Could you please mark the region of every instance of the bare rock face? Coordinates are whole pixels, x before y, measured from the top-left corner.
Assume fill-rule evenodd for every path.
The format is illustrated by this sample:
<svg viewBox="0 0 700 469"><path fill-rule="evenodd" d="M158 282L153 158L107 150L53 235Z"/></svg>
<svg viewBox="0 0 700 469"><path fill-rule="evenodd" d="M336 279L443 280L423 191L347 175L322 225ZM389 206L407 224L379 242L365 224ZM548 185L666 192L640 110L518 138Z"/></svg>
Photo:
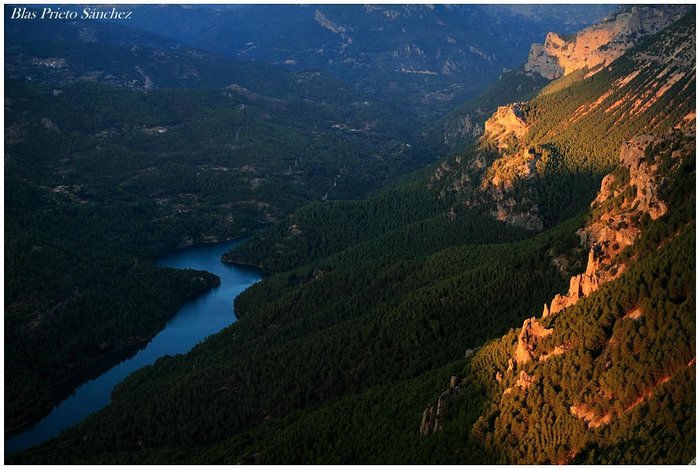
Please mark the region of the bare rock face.
<svg viewBox="0 0 700 469"><path fill-rule="evenodd" d="M462 378L456 375L452 375L450 382L450 387L439 396L437 403L425 409L423 415L419 430L421 435L426 436L438 431L442 428L440 417L450 409L454 401L461 392Z"/></svg>
<svg viewBox="0 0 700 469"><path fill-rule="evenodd" d="M601 187L594 202L595 203L599 204L605 201L612 189L612 187L615 181L615 178L613 174L608 174L602 179L601 183Z"/></svg>
<svg viewBox="0 0 700 469"><path fill-rule="evenodd" d="M524 67L525 71L532 74L536 74L551 80L558 78L564 75L565 70L559 63L558 57L550 52L558 47L554 45L564 41L555 33L549 33L546 38L544 44L532 44L528 57L528 61Z"/></svg>
<svg viewBox="0 0 700 469"><path fill-rule="evenodd" d="M517 200L512 196L516 183L536 178L539 173L538 167L542 164L542 153L533 148L526 148L519 152L506 155L494 161L485 173L480 185L481 192L492 205L490 213L495 219L517 226L521 226L529 230L540 231L544 226L539 214L539 207L526 197L520 196Z"/></svg>
<svg viewBox="0 0 700 469"><path fill-rule="evenodd" d="M549 79L555 79L583 68L603 67L616 59L642 39L663 29L690 11L689 5L655 5L651 6L628 8L609 21L588 27L572 37L567 37L554 33L549 33L543 44L533 44L525 68L526 72L540 75Z"/></svg>
<svg viewBox="0 0 700 469"><path fill-rule="evenodd" d="M526 373L524 370L521 370L518 379L515 384L517 386L521 388L522 389L528 389L533 382L534 382L534 378Z"/></svg>
<svg viewBox="0 0 700 469"><path fill-rule="evenodd" d="M621 181L611 174L602 179L600 191L592 204L593 221L577 232L581 245L589 248L585 272L571 277L567 294L556 295L549 306L545 303L542 314L543 319L577 303L581 299L593 293L602 285L618 277L627 267L617 258L621 251L634 243L641 233L640 218L645 215L653 219L663 216L667 209L665 203L660 198L660 188L664 183L661 170L664 166L668 172L668 153L656 155L654 144L663 142L663 138L641 136L630 140L623 145L620 152L620 166L629 172L629 179L621 171ZM566 353L572 346L572 340L555 345L540 342L553 333L555 328L546 328L537 318L533 317L524 321L506 370L494 370L493 379L503 388L503 395L528 389L535 379L519 366L533 361L542 362ZM419 432L425 436L441 429L440 416L448 411L461 391L462 380L453 376L450 382L450 387L441 394L437 403L425 409ZM590 429L605 424L612 418L612 414L594 415L584 403L569 407L573 415L586 421ZM684 116L676 128L690 135L695 135L695 112ZM695 139L682 150L673 150L670 155L672 165L679 163L681 154L695 155ZM640 307L625 313L624 319L637 320L644 314ZM687 366L696 363L694 358ZM471 355L470 349L465 356Z"/></svg>
<svg viewBox="0 0 700 469"><path fill-rule="evenodd" d="M581 243L590 247L585 272L571 277L567 294L556 294L548 308L545 303L542 314L543 319L577 303L580 299L593 293L602 285L616 278L624 272L626 266L617 262L617 255L634 242L642 232L638 220L646 214L653 220L666 213L667 207L659 195L659 188L662 183L658 174L659 163L651 154L647 156L645 152L654 141L654 137L640 136L623 143L620 153L620 165L629 171L629 180L627 184L618 183L612 173L602 180L600 190L592 205L593 212L597 212L596 219L578 232ZM538 339L551 334L552 330L543 328L534 317L525 321L519 335L513 358L517 364L527 363L534 358ZM631 195L629 188L635 189Z"/></svg>
<svg viewBox="0 0 700 469"><path fill-rule="evenodd" d="M658 184L655 183L656 166L644 163L644 150L653 140L651 137L643 136L632 140L623 144L620 157L621 164L625 167L629 169L630 177L630 186L635 187L637 192L634 202L638 202L639 210L650 215L651 219L656 219L666 213L667 207L664 202L660 200L658 193Z"/></svg>
<svg viewBox="0 0 700 469"><path fill-rule="evenodd" d="M533 204L529 209L514 210L512 206L497 201L495 209L490 212L490 215L496 219L510 224L516 226L520 226L532 231L540 231L543 229L544 225L538 214L537 206Z"/></svg>
<svg viewBox="0 0 700 469"><path fill-rule="evenodd" d="M550 159L550 151L537 147L522 148L524 138L530 129L526 119L529 108L528 103L515 103L506 106L502 106L486 121L482 142L485 146L468 160L463 162L461 156L455 157L454 163L443 162L434 172L427 184L428 190L445 183L438 196L443 199L449 193L462 193L465 197L462 203L468 207L483 207L497 220L534 231L541 231L544 226L538 205L528 197L521 194L514 198L517 184L541 176ZM498 148L498 152L492 152L492 143Z"/></svg>
<svg viewBox="0 0 700 469"><path fill-rule="evenodd" d="M484 131L484 135L495 140L499 149L505 149L509 147L506 137L512 134L517 138L521 138L526 135L529 128L525 121L525 117L528 107L526 103L516 103L505 106L498 107L496 112L485 122Z"/></svg>
<svg viewBox="0 0 700 469"><path fill-rule="evenodd" d="M523 364L529 362L534 356L534 352L539 339L546 337L553 333L553 329L546 329L533 317L525 321L518 337L514 358L517 364Z"/></svg>
<svg viewBox="0 0 700 469"><path fill-rule="evenodd" d="M554 314L564 309L577 303L580 298L587 296L599 288L600 282L596 267L597 267L593 249L590 249L589 254L587 268L585 273L574 276L570 278L570 283L568 293L564 295L557 294L553 299L547 315Z"/></svg>
<svg viewBox="0 0 700 469"><path fill-rule="evenodd" d="M547 304L545 302L542 314L542 318L547 318L550 314L550 312Z"/></svg>
<svg viewBox="0 0 700 469"><path fill-rule="evenodd" d="M556 295L545 315L554 314L574 304L582 297L588 296L599 288L599 286L612 280L621 274L625 269L625 265L616 265L615 259L622 250L634 243L641 231L637 220L644 214L655 220L667 212L667 206L659 195L659 188L662 182L658 180L658 164L645 156L645 151L654 140L651 136L638 136L621 145L620 164L629 171L629 181L625 187L616 187L615 175L609 174L602 180L600 190L592 205L592 209L600 208L601 212L595 220L579 233L582 243L590 245L586 271L571 278L568 293L564 295ZM635 190L632 197L622 196L628 186ZM612 208L602 209L609 201L613 202Z"/></svg>
<svg viewBox="0 0 700 469"><path fill-rule="evenodd" d="M421 435L425 436L429 435L433 433L439 429L439 425L437 419L436 410L436 406L430 406L424 410L424 411L419 431Z"/></svg>

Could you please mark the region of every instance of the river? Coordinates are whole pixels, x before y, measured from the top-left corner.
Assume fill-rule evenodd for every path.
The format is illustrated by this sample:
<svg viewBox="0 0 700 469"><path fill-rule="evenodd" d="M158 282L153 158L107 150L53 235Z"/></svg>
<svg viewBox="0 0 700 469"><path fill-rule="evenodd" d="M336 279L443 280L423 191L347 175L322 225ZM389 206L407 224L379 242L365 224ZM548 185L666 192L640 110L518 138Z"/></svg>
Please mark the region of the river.
<svg viewBox="0 0 700 469"><path fill-rule="evenodd" d="M73 394L52 409L51 413L34 425L5 441L5 455L29 448L59 435L62 431L109 404L112 390L131 373L154 362L160 357L188 352L199 342L236 321L232 304L234 298L251 285L261 279L261 272L253 268L224 264L220 259L223 254L242 240L236 240L227 242L192 246L162 257L157 261L157 265L179 268L190 268L212 272L221 278L221 284L188 301L170 318L165 326L146 346L131 357L117 364L95 379L86 382L77 387Z"/></svg>

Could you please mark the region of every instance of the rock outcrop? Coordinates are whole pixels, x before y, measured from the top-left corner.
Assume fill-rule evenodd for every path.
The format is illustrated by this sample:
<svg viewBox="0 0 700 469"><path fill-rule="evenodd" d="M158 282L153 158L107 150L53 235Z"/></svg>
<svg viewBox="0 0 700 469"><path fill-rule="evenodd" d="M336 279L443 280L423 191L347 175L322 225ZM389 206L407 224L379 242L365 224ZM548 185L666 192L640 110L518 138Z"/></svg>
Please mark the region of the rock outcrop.
<svg viewBox="0 0 700 469"><path fill-rule="evenodd" d="M624 272L626 265L619 260L618 255L627 247L632 245L641 234L641 219L646 216L653 220L663 216L668 209L660 195L665 182L663 168L671 172L682 154L695 154L694 139L691 148L672 150L664 156L655 154L655 144L664 141L664 137L639 136L623 143L620 153L620 170L605 177L602 181L598 195L591 205L593 220L577 232L581 245L588 248L588 257L585 272L571 277L567 294L556 294L550 305L545 304L541 318L532 317L524 321L511 356L507 362L507 369L493 369L493 379L503 390L502 397L519 390L526 390L534 383L534 377L522 366L534 361L540 363L565 353L575 345L575 339L559 344L541 344L542 340L554 334L554 328L547 328L542 324L547 317L575 304ZM460 395L462 382L460 378L453 377L449 388L440 395L437 403L425 409L420 428L421 434L426 435L442 429L440 417L448 412L454 401ZM571 414L586 421L589 428L607 424L614 414L597 415L584 403L579 403L569 408ZM676 131L681 128L687 131L687 136L695 133L694 114L683 118ZM624 320L637 320L644 314L640 308L635 308L624 315Z"/></svg>
<svg viewBox="0 0 700 469"><path fill-rule="evenodd" d="M523 364L528 362L533 358L537 343L540 339L548 336L553 333L553 329L546 329L538 322L536 318L533 317L525 321L518 337L517 343L514 355L514 359L517 364Z"/></svg>
<svg viewBox="0 0 700 469"><path fill-rule="evenodd" d="M522 227L532 231L541 231L544 225L538 214L538 208L536 204L531 204L527 207L523 207L513 203L514 199L510 198L504 202L497 202L494 210L490 211L491 216L500 221L516 226Z"/></svg>
<svg viewBox="0 0 700 469"><path fill-rule="evenodd" d="M516 103L505 106L498 107L496 112L485 122L484 131L485 136L492 139L496 142L499 149L507 149L509 146L508 138L511 134L518 138L522 138L526 135L529 128L525 120L525 115L528 110L528 105L525 103Z"/></svg>
<svg viewBox="0 0 700 469"><path fill-rule="evenodd" d="M629 178L625 181L616 181L614 173L603 178L598 195L590 206L595 219L578 232L581 244L589 248L585 272L571 277L567 294L556 294L549 306L545 303L542 314L543 319L577 303L580 299L593 293L602 285L618 277L626 269L626 265L618 261L617 256L637 239L641 233L640 218L647 216L654 220L666 213L667 207L659 194L664 179L659 175L660 162L647 151L656 140L649 136L640 136L623 143L620 153L620 165L627 171ZM565 345L556 346L553 351L547 352L538 351L537 346L540 339L549 336L554 330L545 328L533 317L523 322L509 366L502 378L515 371L516 366L535 360L543 361L552 356L562 354L569 347Z"/></svg>
<svg viewBox="0 0 700 469"><path fill-rule="evenodd" d="M593 249L590 250L588 259L586 271L582 274L571 277L569 287L568 293L564 295L557 294L553 299L549 308L545 307L543 311L542 317L545 318L577 303L579 299L588 295L599 288L600 284Z"/></svg>
<svg viewBox="0 0 700 469"><path fill-rule="evenodd" d="M600 190L591 208L600 212L596 220L578 233L582 242L590 245L586 271L571 278L568 294L555 296L549 308L545 306L543 317L553 314L575 304L581 298L589 295L601 286L619 276L625 270L625 265L614 262L617 255L624 249L633 244L640 233L639 219L647 214L653 221L666 213L667 207L658 194L662 183L657 174L658 164L646 159L645 150L653 141L653 137L641 136L624 143L620 153L620 165L628 170L629 180L626 185L616 184L615 175L609 174L602 180ZM632 188L634 194L625 196L626 188Z"/></svg>
<svg viewBox="0 0 700 469"><path fill-rule="evenodd" d="M494 161L484 174L480 187L481 191L493 205L490 211L491 216L501 221L528 229L537 231L542 230L544 225L539 215L539 206L525 197L521 196L516 200L512 194L517 183L535 178L543 169L549 157L548 152L538 148L531 147L515 153L507 154Z"/></svg>
<svg viewBox="0 0 700 469"><path fill-rule="evenodd" d="M450 387L439 396L437 403L425 409L423 415L419 430L421 435L425 436L440 430L442 426L439 418L446 412L447 412L456 398L461 392L462 378L456 375L452 375L450 382Z"/></svg>
<svg viewBox="0 0 700 469"><path fill-rule="evenodd" d="M462 138L469 137L477 137L483 134L483 128L473 116L467 114L445 122L443 129L443 143L449 145Z"/></svg>
<svg viewBox="0 0 700 469"><path fill-rule="evenodd" d="M532 44L525 68L526 72L550 79L555 79L583 68L602 68L616 59L646 36L652 35L668 26L690 11L690 5L652 5L637 7L628 7L609 21L588 27L572 37L563 36L552 32L548 34L543 44Z"/></svg>
<svg viewBox="0 0 700 469"><path fill-rule="evenodd" d="M649 214L652 219L656 219L665 214L667 210L667 206L660 198L658 192L659 184L655 183L656 171L656 165L644 163L645 149L652 143L653 138L644 136L630 141L623 144L620 156L620 161L623 167L628 168L630 176L629 186L636 188L635 199L630 203L637 206L639 211Z"/></svg>

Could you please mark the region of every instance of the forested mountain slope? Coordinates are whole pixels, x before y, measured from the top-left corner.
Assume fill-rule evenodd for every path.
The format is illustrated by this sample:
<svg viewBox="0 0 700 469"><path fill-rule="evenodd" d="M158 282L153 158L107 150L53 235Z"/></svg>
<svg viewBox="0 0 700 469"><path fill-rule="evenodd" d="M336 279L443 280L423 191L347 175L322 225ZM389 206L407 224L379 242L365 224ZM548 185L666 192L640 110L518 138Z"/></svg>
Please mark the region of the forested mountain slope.
<svg viewBox="0 0 700 469"><path fill-rule="evenodd" d="M695 109L694 18L689 15L631 50L605 69L589 77L573 74L551 83L534 99L501 107L486 122L486 134L474 145L439 165L424 184L437 200L425 195L420 195L448 216L468 207L508 223L534 230L553 225L584 210L593 198L601 179L616 163L620 147L624 141L641 133L657 134L665 132L671 122L679 122ZM286 265L298 265L313 259L310 246L323 246L331 238L327 232L352 232L354 226L364 226L371 233L383 218L361 223L334 223L334 216L325 217L323 213L333 213L332 209L314 210L317 228L305 229L311 208L304 208L280 225L258 235L229 259L272 268L273 257L295 255Z"/></svg>
<svg viewBox="0 0 700 469"><path fill-rule="evenodd" d="M505 73L483 94L465 103L453 111L432 131L434 140L439 140L453 150L483 133L485 120L500 106L509 103L529 100L551 80L563 76L568 76L567 80L557 80L557 86L562 87L603 70L605 66L648 37L667 27L692 9L690 5L650 5L640 6L622 5L602 22L572 34L566 34L566 31L550 32L543 43L532 44L527 62L523 66Z"/></svg>
<svg viewBox="0 0 700 469"><path fill-rule="evenodd" d="M131 376L115 390L112 404L54 440L15 457L17 462L398 463L688 463L695 453L695 51L694 12L631 49L595 75L556 80L535 99L497 110L478 145L441 164L426 178L387 189L363 201L308 205L227 257L261 265L275 273L242 294L235 303L241 319L183 356L163 359Z"/></svg>
<svg viewBox="0 0 700 469"><path fill-rule="evenodd" d="M478 445L502 463L686 463L695 456L695 190L695 117L662 136L637 138L621 148L621 167L604 180L585 228L580 231L582 243L590 249L586 272L572 277L568 293L556 296L540 317L526 320L521 328L481 348L440 398L442 403L425 410L421 430L425 435L464 425ZM476 390L485 390L486 404L478 414L457 416L463 392L467 399Z"/></svg>
<svg viewBox="0 0 700 469"><path fill-rule="evenodd" d="M565 77L545 88L540 95L528 102L512 104L501 108L485 123L485 136L480 145L467 155L459 155L439 168L430 180L430 187L442 197L448 193L458 194L461 203L484 209L500 220L534 229L549 226L581 210L589 203L602 176L615 165L620 146L626 140L641 133L659 134L665 132L670 123L678 122L695 109L695 71L694 18L691 14L633 48L620 58L592 76Z"/></svg>
<svg viewBox="0 0 700 469"><path fill-rule="evenodd" d="M129 450L138 440L158 451L122 456L154 458L166 447L196 447L256 430L257 423L301 416L315 403L331 402L343 396L350 397L369 386L384 385L413 377L445 363L494 334L504 332L502 319L513 313L523 297L531 298L531 307L537 307L552 288L563 288L563 277L546 252L557 246L566 252L566 247L554 243L556 233L548 233L535 240L511 245L464 245L440 250L431 255L402 261L400 254L394 255L390 246L403 251L401 244L384 245L382 260L375 262L375 251L363 249L298 270L270 278L265 284L247 291L236 303L242 319L195 349L189 356L165 360L134 375L116 391L114 405L89 419L65 441L71 449L59 459L76 461L89 457L123 460L118 455L104 456L102 447L118 442L117 451ZM484 232L485 221L476 216L465 222L480 227L472 230L486 240L502 229L498 225ZM437 231L428 229L421 243L435 249ZM469 287L478 284L500 294L485 298L482 293ZM89 446L81 443L86 431L91 435ZM191 386L196 386L199 396L193 403ZM50 449L46 461L60 457ZM228 450L225 460L231 462L236 456ZM137 418L133 425L121 419ZM484 308L491 310L494 314L482 315ZM514 283L511 275L517 275L521 280ZM576 245L572 234L569 245Z"/></svg>
<svg viewBox="0 0 700 469"><path fill-rule="evenodd" d="M120 26L90 22L57 22L55 28L42 27L40 22L7 22L5 94L5 228L6 428L9 432L40 417L68 390L67 380L86 365L143 342L159 329L184 298L216 283L214 278L203 273L167 272L147 264L155 257L178 247L236 237L282 218L312 200L361 197L383 185L389 179L424 163L410 150L402 129L381 106L368 105L364 97L318 72L293 73L261 64L249 64L193 49L182 48L168 40Z"/></svg>
<svg viewBox="0 0 700 469"><path fill-rule="evenodd" d="M317 70L288 71L278 66L226 57L207 50L188 47L179 42L122 25L83 20L54 23L49 29L40 21L22 21L6 19L5 76L13 80L44 84L60 93L63 87L80 82L95 82L143 92L165 89L225 89L261 101L283 100L304 103L312 108L331 109L337 114L339 129L367 130L376 126L376 121L381 120L383 129L412 134L411 121L399 122L379 99L377 103L368 101L367 96L351 89L349 85ZM6 6L7 19L11 6Z"/></svg>

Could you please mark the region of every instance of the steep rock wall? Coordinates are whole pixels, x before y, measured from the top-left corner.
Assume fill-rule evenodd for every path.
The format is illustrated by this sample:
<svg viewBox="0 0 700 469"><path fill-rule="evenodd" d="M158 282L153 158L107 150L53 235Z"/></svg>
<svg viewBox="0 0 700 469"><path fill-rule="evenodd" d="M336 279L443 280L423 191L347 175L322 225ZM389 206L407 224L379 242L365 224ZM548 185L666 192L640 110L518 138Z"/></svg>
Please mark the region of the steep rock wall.
<svg viewBox="0 0 700 469"><path fill-rule="evenodd" d="M671 24L689 11L690 7L686 5L656 5L644 7L632 7L618 14L611 20L586 28L572 37L567 37L551 32L547 35L544 44L532 44L527 63L523 66L527 72L551 79L555 79L583 68L591 69L609 64L645 37L660 31Z"/></svg>

